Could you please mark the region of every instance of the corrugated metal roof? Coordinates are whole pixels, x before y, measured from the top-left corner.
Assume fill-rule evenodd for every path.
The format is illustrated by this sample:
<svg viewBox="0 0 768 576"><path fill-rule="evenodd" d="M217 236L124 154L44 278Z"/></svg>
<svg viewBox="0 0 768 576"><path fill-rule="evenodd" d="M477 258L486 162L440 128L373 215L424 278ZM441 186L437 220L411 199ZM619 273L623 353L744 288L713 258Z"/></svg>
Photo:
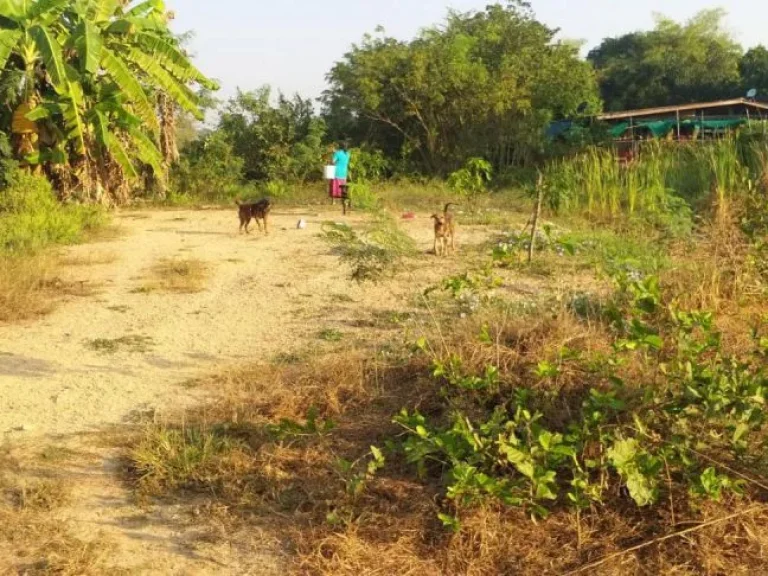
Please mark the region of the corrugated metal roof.
<svg viewBox="0 0 768 576"><path fill-rule="evenodd" d="M743 98L725 100L713 102L662 107L641 109L602 114L598 116L598 120L615 120L669 114L680 112L687 112L715 108L740 105L747 106L759 110L764 110L768 111L768 105Z"/></svg>

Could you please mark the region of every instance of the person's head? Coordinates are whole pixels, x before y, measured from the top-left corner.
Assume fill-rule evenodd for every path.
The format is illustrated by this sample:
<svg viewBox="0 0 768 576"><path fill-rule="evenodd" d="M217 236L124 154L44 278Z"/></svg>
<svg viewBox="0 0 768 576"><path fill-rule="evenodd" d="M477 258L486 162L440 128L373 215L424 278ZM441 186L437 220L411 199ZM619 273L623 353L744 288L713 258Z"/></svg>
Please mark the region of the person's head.
<svg viewBox="0 0 768 576"><path fill-rule="evenodd" d="M348 151L349 147L349 142L346 140L341 140L339 143L339 149L345 152Z"/></svg>

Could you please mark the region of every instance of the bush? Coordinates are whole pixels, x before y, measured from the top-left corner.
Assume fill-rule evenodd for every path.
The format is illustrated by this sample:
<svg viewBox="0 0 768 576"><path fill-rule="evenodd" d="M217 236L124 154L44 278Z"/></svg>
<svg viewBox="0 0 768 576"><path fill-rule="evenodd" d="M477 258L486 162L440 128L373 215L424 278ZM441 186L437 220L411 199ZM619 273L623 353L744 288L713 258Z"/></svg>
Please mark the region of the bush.
<svg viewBox="0 0 768 576"><path fill-rule="evenodd" d="M232 146L221 133L216 133L197 141L191 145L171 174L171 197L192 198L213 201L230 200L237 196L242 187L244 160L235 154Z"/></svg>
<svg viewBox="0 0 768 576"><path fill-rule="evenodd" d="M362 181L349 183L349 192L352 202L353 208L365 211L374 211L380 209L380 199L374 191L369 183Z"/></svg>
<svg viewBox="0 0 768 576"><path fill-rule="evenodd" d="M0 192L0 252L17 253L33 252L51 244L66 244L80 241L84 232L98 227L104 223L104 214L98 207L77 205L61 205L57 200L50 184L46 178L18 169L11 169L6 175L6 185Z"/></svg>
<svg viewBox="0 0 768 576"><path fill-rule="evenodd" d="M474 197L487 191L487 187L491 180L493 171L490 163L483 159L479 158L472 158L466 163L465 167L451 174L448 181L449 186L459 195L467 197Z"/></svg>
<svg viewBox="0 0 768 576"><path fill-rule="evenodd" d="M360 283L369 282L377 282L396 273L405 257L413 255L416 251L415 243L406 233L401 230L394 219L383 211L375 214L375 218L370 228L363 234L359 234L345 224L326 222L323 227L324 238L334 246L342 261L350 267L352 279Z"/></svg>
<svg viewBox="0 0 768 576"><path fill-rule="evenodd" d="M390 174L391 170L390 162L380 150L363 147L351 150L350 172L355 181L376 182L382 180Z"/></svg>

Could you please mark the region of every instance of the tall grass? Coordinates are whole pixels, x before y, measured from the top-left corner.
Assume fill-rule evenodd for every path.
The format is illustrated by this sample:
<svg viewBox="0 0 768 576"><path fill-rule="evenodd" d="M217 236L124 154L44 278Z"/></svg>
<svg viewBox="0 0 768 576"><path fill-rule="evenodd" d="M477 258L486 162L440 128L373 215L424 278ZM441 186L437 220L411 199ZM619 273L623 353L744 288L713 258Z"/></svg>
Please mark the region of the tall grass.
<svg viewBox="0 0 768 576"><path fill-rule="evenodd" d="M43 177L34 175L22 170L12 170L7 176L6 185L0 189L0 254L27 254L38 251L52 244L69 244L79 242L85 233L104 224L105 218L104 212L97 207L84 205L63 205L58 202L49 182Z"/></svg>
<svg viewBox="0 0 768 576"><path fill-rule="evenodd" d="M693 209L701 209L707 206L717 207L718 213L725 212L734 197L749 190L752 184L762 182L768 185L768 142L731 138L703 143L677 144L654 142L642 144L638 160L623 165L614 149L592 148L574 157L555 161L546 166L545 173L550 185L552 207L561 211L579 213L598 218L657 215L676 209L682 199Z"/></svg>
<svg viewBox="0 0 768 576"><path fill-rule="evenodd" d="M53 245L80 242L88 232L105 224L105 213L96 207L77 205L61 205L56 198L50 184L45 178L17 169L10 169L5 175L5 182L0 185L0 322L19 320L43 313L50 309L51 294L50 283L53 268L50 258L44 254L44 249Z"/></svg>

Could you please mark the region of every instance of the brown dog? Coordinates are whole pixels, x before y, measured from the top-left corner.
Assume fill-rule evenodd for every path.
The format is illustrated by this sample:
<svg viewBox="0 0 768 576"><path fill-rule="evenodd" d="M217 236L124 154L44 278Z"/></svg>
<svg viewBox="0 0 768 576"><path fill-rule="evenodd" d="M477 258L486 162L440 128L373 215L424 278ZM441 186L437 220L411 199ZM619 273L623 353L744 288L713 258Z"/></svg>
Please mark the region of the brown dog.
<svg viewBox="0 0 768 576"><path fill-rule="evenodd" d="M249 234L249 226L252 219L256 220L260 230L262 229L261 221L264 221L264 230L265 234L269 234L268 227L268 217L273 205L270 200L265 198L256 202L243 203L235 201L239 208L240 228L241 234L244 228L246 234Z"/></svg>
<svg viewBox="0 0 768 576"><path fill-rule="evenodd" d="M455 223L453 215L449 213L449 208L454 205L451 203L445 205L443 215L433 214L432 217L434 220L434 251L437 256L445 255L449 246L452 253L455 249Z"/></svg>

